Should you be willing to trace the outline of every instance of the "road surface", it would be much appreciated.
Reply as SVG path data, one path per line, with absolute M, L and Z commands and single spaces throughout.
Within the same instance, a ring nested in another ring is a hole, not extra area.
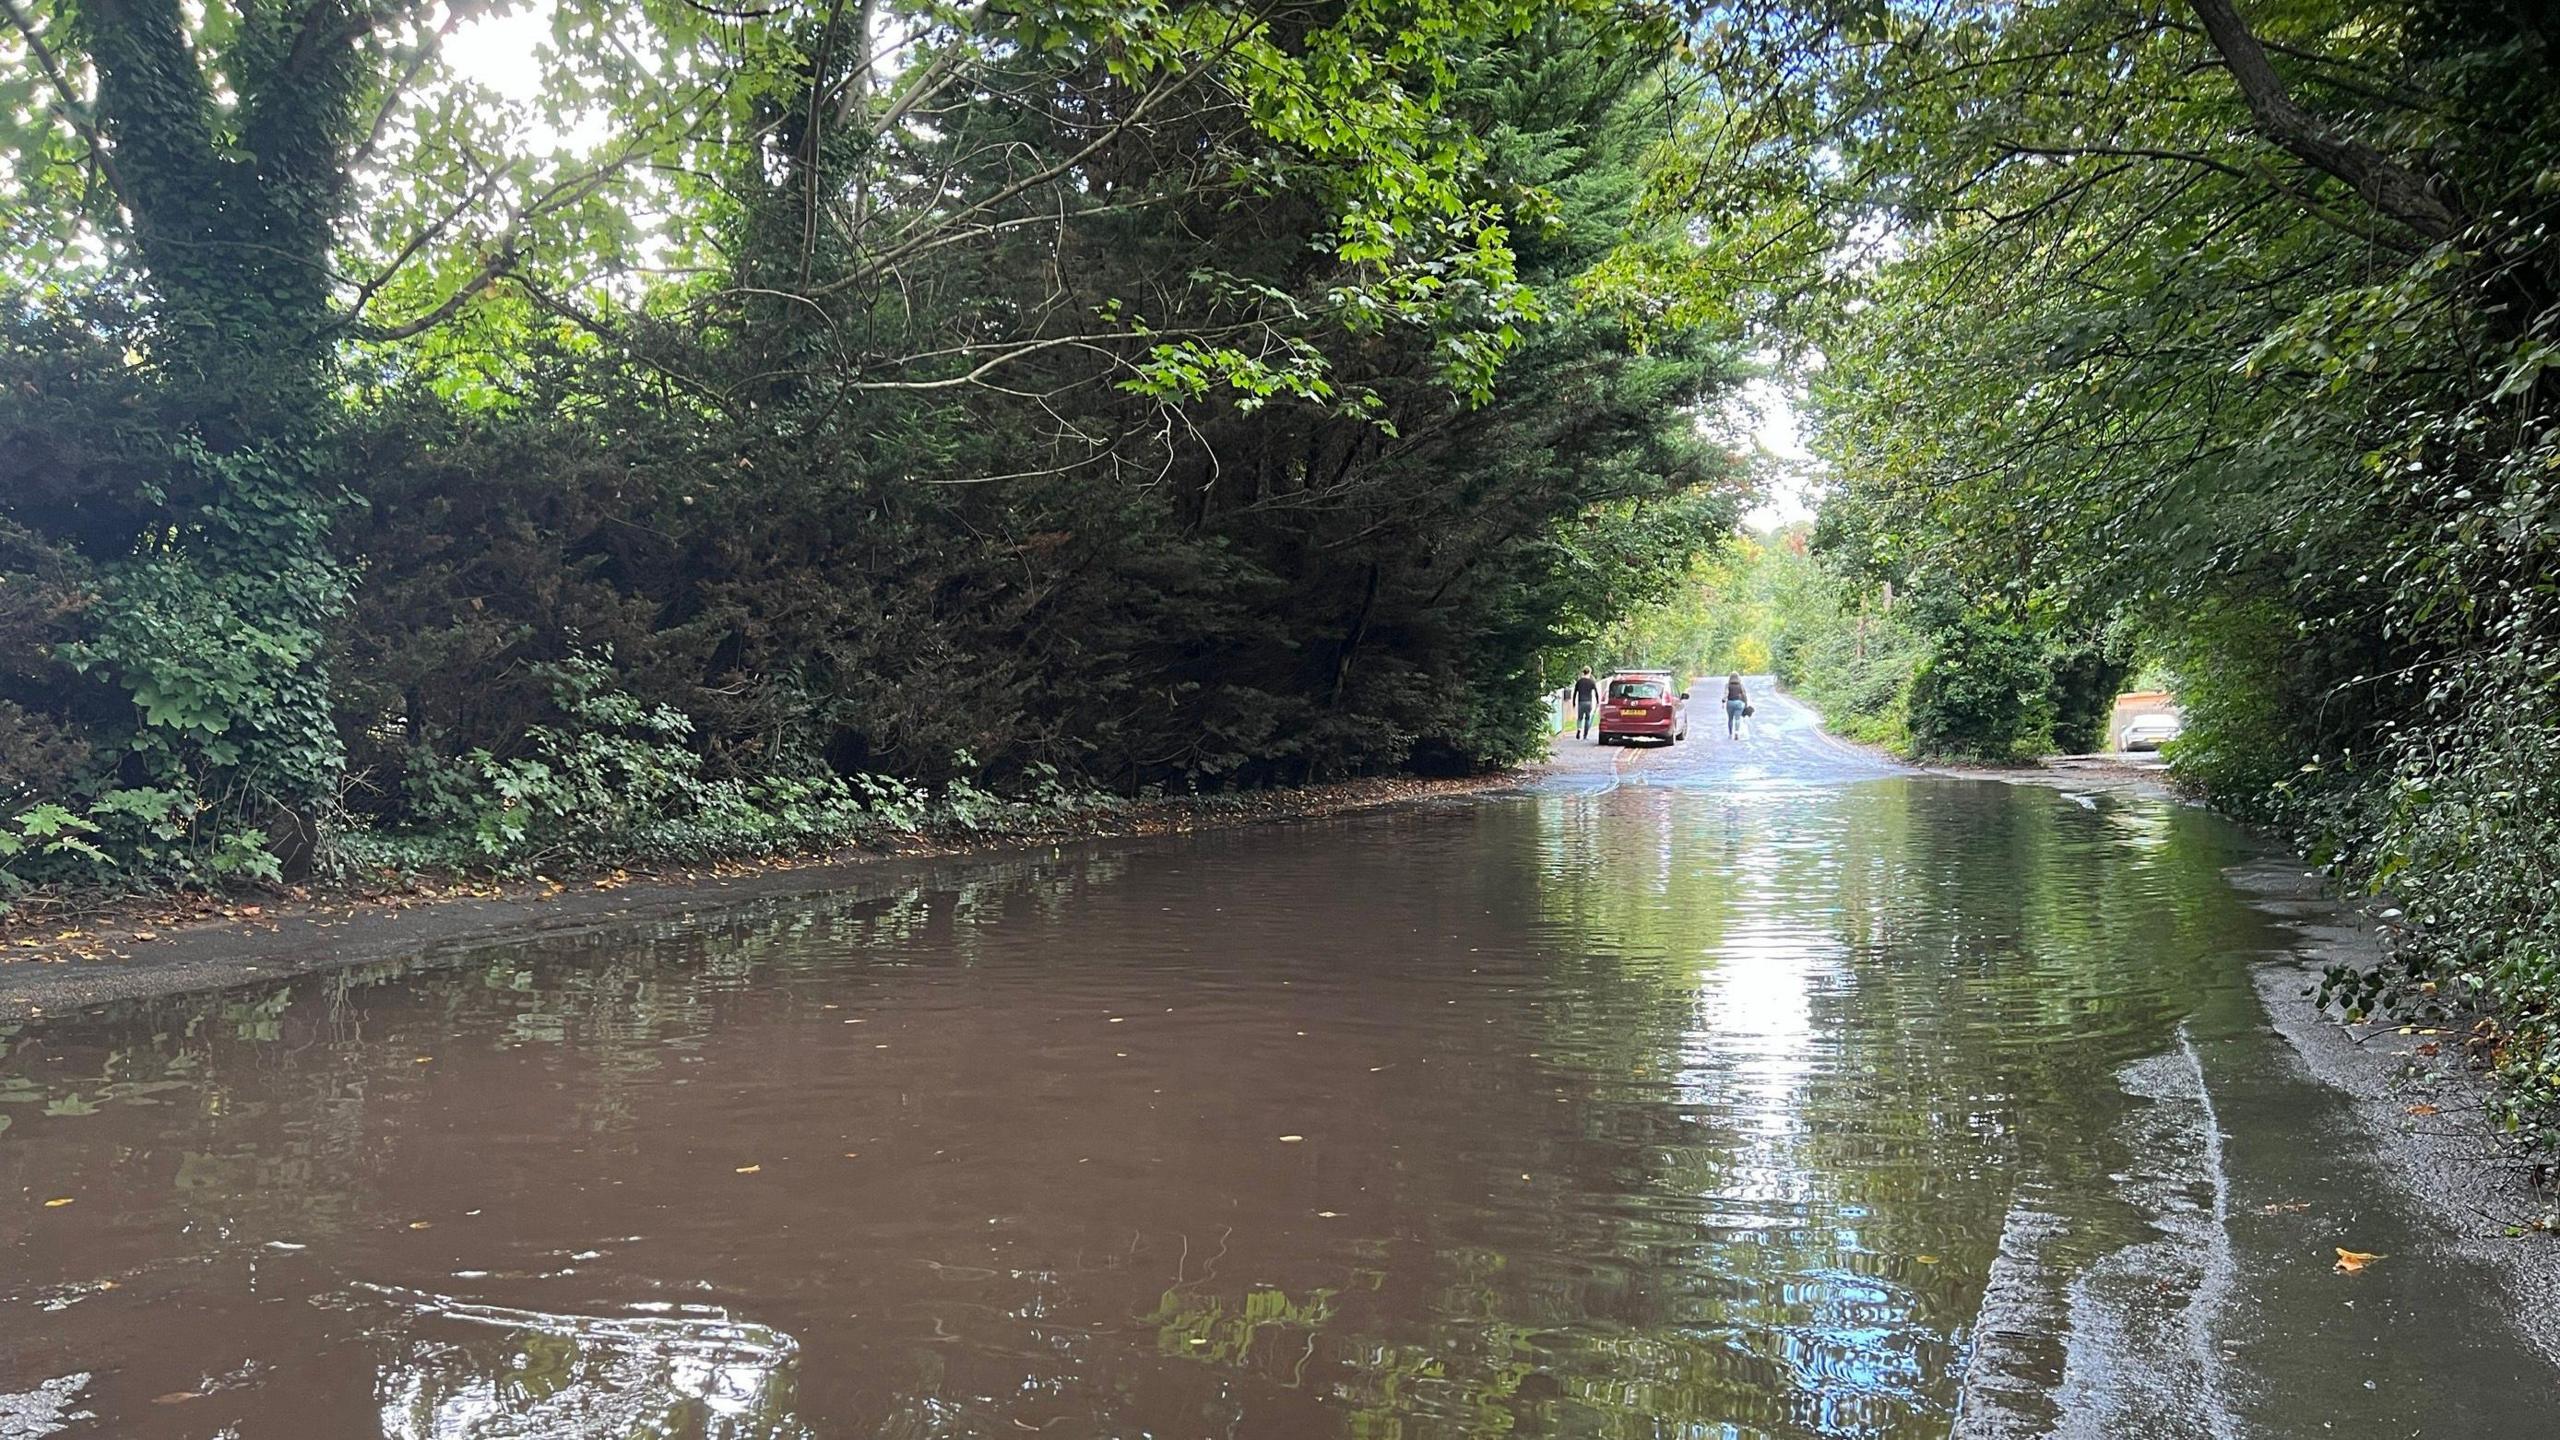
M 1557 737 L 1547 763 L 1534 769 L 1534 785 L 1549 793 L 1595 792 L 1623 786 L 1654 786 L 1687 789 L 1769 786 L 1835 785 L 1912 771 L 1907 767 L 1828 735 L 1812 710 L 1778 691 L 1772 676 L 1748 676 L 1744 679 L 1756 714 L 1746 719 L 1742 739 L 1727 738 L 1721 680 L 1701 679 L 1692 685 L 1688 740 L 1669 745 L 1649 740 L 1603 746 L 1567 733 Z
M 1839 744 L 1763 680 L 1752 734 L 1730 742 L 1708 706 L 1680 746 L 1561 746 L 1513 792 L 1256 829 L 1053 847 L 881 873 L 873 886 L 475 944 L 435 968 L 353 970 L 12 1023 L 0 1060 L 0 1438 L 536 1437 L 1137 1436 L 1263 1440 L 1492 1435 L 1783 1440 L 2297 1440 L 2548 1435 L 2559 1407 L 2549 1307 L 2516 1281 L 2549 1239 L 2497 1240 L 2403 1184 L 2400 1143 L 2456 1123 L 2456 1092 L 2357 1092 L 2269 1023 L 2298 1020 L 2314 910 L 2236 886 L 2278 857 L 2202 811 L 2149 798 L 1922 774 Z

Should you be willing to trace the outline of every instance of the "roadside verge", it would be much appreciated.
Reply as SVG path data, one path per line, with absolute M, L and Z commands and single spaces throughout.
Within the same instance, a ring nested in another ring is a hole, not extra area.
M 21 918 L 0 931 L 0 1018 L 39 1016 L 111 1001 L 254 984 L 328 969 L 425 960 L 495 940 L 539 937 L 800 895 L 897 890 L 950 858 L 1027 852 L 1066 844 L 1303 820 L 1516 786 L 1515 772 L 1450 779 L 1381 777 L 1238 795 L 1134 804 L 1058 832 L 922 836 L 898 847 L 556 877 L 351 880 L 256 899 L 128 900 L 79 916 Z

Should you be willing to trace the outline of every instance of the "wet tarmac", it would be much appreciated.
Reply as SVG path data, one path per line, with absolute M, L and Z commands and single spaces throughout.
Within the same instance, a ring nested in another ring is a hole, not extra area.
M 1768 696 L 1755 734 L 1652 750 L 1571 746 L 1523 792 L 1324 821 L 946 864 L 901 887 L 484 947 L 441 969 L 380 967 L 48 1018 L 0 1031 L 0 1437 L 996 1436 L 1321 1437 L 2527 1436 L 2549 1433 L 2560 1380 L 2498 1298 L 2503 1280 L 2395 1187 L 2345 1096 L 2311 1079 L 2270 1025 L 2255 977 L 2302 942 L 2224 874 L 2263 852 L 2201 811 L 2125 796 L 1911 775 L 1817 734 L 1804 712 Z M 2341 1274 L 2338 1248 L 2383 1257 Z

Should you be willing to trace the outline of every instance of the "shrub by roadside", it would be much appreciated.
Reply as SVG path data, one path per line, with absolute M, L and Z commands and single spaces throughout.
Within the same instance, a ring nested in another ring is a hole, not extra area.
M 2307 765 L 2306 781 L 2324 785 L 2306 805 L 2310 850 L 2345 887 L 2390 900 L 2384 915 L 2393 923 L 2387 959 L 2375 969 L 2332 971 L 2323 995 L 2352 1019 L 2387 1014 L 2460 1034 L 2469 1059 L 2502 1079 L 2496 1107 L 2506 1128 L 2537 1152 L 2560 1150 L 2560 699 L 2517 654 L 2452 668 L 2437 689 L 2432 715 L 2388 727 L 2379 761 Z

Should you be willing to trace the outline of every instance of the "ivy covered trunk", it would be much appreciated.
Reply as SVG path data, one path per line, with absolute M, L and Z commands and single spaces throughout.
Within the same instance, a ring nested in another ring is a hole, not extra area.
M 333 425 L 331 242 L 344 190 L 344 158 L 370 68 L 356 46 L 366 24 L 343 4 L 239 6 L 220 75 L 208 74 L 195 55 L 179 0 L 84 0 L 74 13 L 93 59 L 107 180 L 125 214 L 132 257 L 144 281 L 142 379 L 157 426 L 116 437 L 133 535 L 127 554 L 105 557 L 84 637 L 60 651 L 74 666 L 115 684 L 132 699 L 118 782 L 181 792 L 218 828 L 263 827 L 281 866 L 302 862 L 343 767 L 322 660 L 323 635 L 346 601 L 347 576 L 327 551 L 327 527 L 344 489 L 326 473 L 325 444 Z

